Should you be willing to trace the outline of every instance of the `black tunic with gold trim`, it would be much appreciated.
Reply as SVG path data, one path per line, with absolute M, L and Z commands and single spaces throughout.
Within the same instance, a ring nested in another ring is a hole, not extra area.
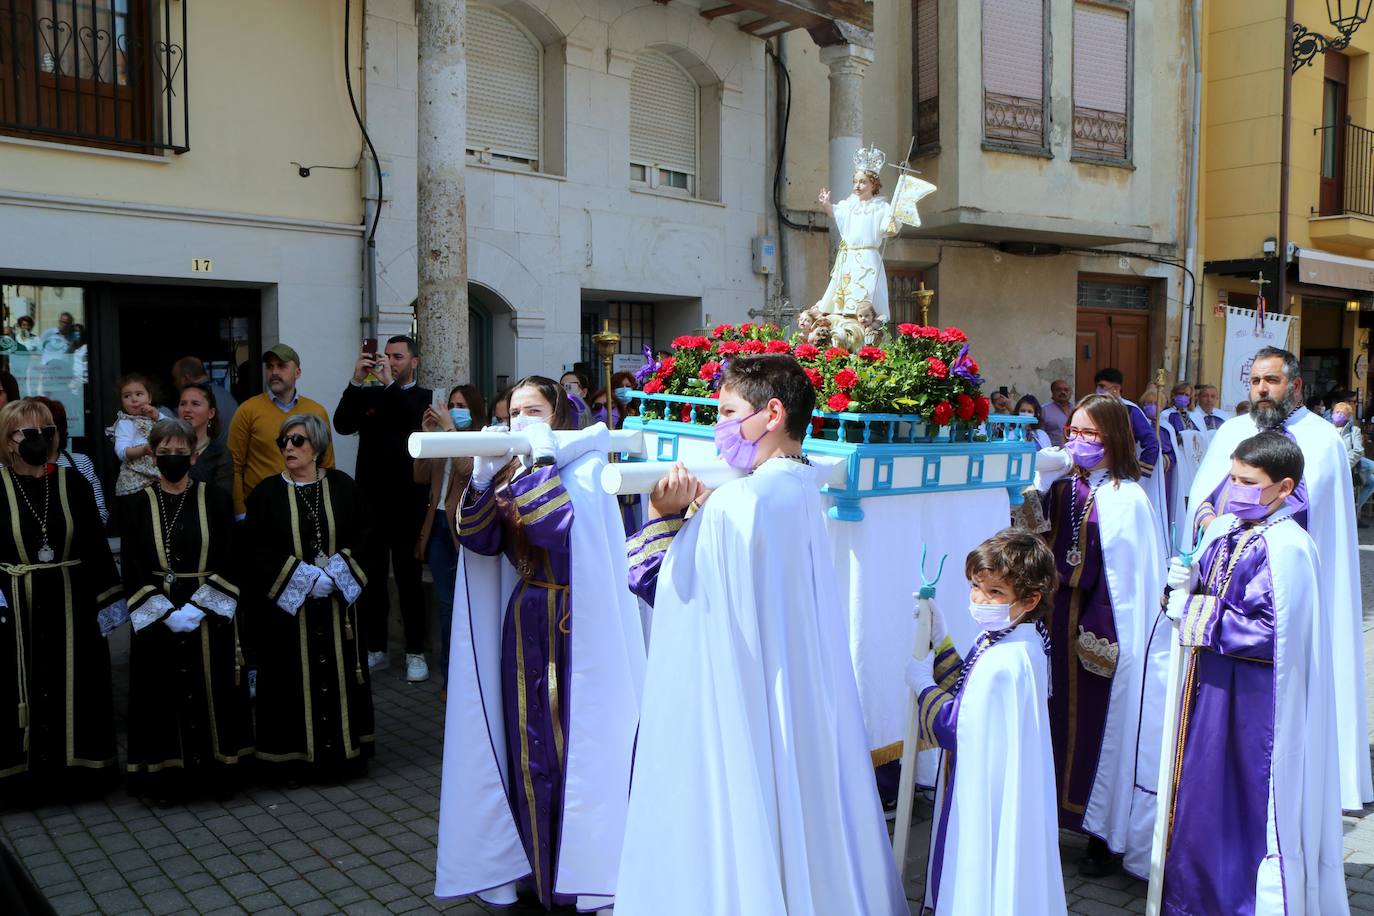
M 71 796 L 105 789 L 117 779 L 115 739 L 109 653 L 106 635 L 128 618 L 120 582 L 89 483 L 76 471 L 59 466 L 43 477 L 28 477 L 0 467 L 0 588 L 5 606 L 0 608 L 0 777 L 0 796 L 7 802 L 31 804 L 35 793 L 52 791 Z
M 225 793 L 235 788 L 239 763 L 251 757 L 253 741 L 247 679 L 243 674 L 236 612 L 240 592 L 232 580 L 232 505 L 228 494 L 210 485 L 192 482 L 183 494 L 160 493 L 156 484 L 140 493 L 122 542 L 122 572 L 134 634 L 131 643 L 128 765 L 130 792 L 166 797 L 191 792 Z M 172 614 L 189 605 L 204 615 L 192 631 L 175 632 L 167 625 Z
M 344 473 L 332 469 L 317 484 L 296 485 L 276 474 L 260 483 L 247 500 L 248 536 L 253 554 L 250 573 L 252 628 L 258 668 L 256 702 L 256 758 L 289 775 L 308 765 L 321 777 L 363 774 L 373 749 L 374 723 L 370 681 L 356 604 L 366 579 L 354 553 L 363 540 L 366 518 L 359 510 L 356 483 Z M 326 598 L 311 597 L 312 565 L 319 558 L 336 589 Z

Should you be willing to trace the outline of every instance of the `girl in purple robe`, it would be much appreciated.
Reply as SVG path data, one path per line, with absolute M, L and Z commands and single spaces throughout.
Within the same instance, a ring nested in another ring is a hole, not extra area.
M 1160 797 L 1167 806 L 1161 912 L 1168 914 L 1221 913 L 1346 913 L 1333 697 L 1329 681 L 1317 672 L 1330 640 L 1323 615 L 1316 612 L 1318 566 L 1315 544 L 1296 521 L 1289 501 L 1304 473 L 1303 451 L 1279 432 L 1264 432 L 1242 442 L 1233 453 L 1227 513 L 1210 525 L 1198 564 L 1191 569 L 1176 558 L 1171 567 L 1168 615 L 1176 622 L 1183 671 L 1167 792 Z
M 486 556 L 505 555 L 520 577 L 507 606 L 502 629 L 501 677 L 509 779 L 505 788 L 531 868 L 531 880 L 545 909 L 574 900 L 552 892 L 561 828 L 566 736 L 568 731 L 568 667 L 570 635 L 571 530 L 574 510 L 556 464 L 537 461 L 527 468 L 517 458 L 506 462 L 477 458 L 461 514 L 459 537 L 461 548 Z M 555 429 L 572 429 L 569 403 L 561 385 L 535 375 L 519 382 L 509 394 L 510 426 L 515 433 L 541 422 Z

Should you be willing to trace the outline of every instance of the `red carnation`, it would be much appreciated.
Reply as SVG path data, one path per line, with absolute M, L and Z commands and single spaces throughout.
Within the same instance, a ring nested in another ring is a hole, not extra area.
M 935 357 L 929 357 L 927 361 L 928 366 L 927 373 L 931 377 L 940 379 L 947 378 L 948 374 L 948 369 L 945 363 L 941 360 Z
M 984 422 L 988 417 L 990 413 L 990 400 L 981 395 L 974 399 L 975 409 L 975 419 L 980 423 Z
M 691 422 L 692 416 L 692 409 L 693 405 L 687 404 L 683 404 L 680 409 L 679 416 L 680 422 L 687 423 Z
M 644 384 L 643 391 L 647 394 L 656 394 L 664 392 L 664 385 L 661 380 L 655 378 L 648 381 Z
M 948 425 L 954 414 L 954 408 L 950 405 L 948 401 L 942 401 L 933 408 L 932 417 L 932 421 L 939 426 L 944 426 Z
M 756 340 L 747 340 L 742 345 L 742 351 L 747 354 L 760 354 L 765 352 L 767 348 L 766 344 L 762 341 Z
M 691 347 L 692 337 L 688 336 L 680 336 L 673 339 L 671 346 L 675 349 Z
M 824 378 L 822 374 L 818 369 L 812 368 L 804 368 L 804 372 L 815 389 L 820 390 L 824 384 Z
M 706 381 L 712 381 L 721 370 L 721 362 L 708 362 L 703 364 L 698 374 L 699 378 Z
M 841 412 L 847 410 L 851 403 L 851 398 L 846 394 L 842 392 L 837 392 L 830 397 L 826 403 L 828 409 L 832 412 Z
M 718 339 L 733 331 L 734 327 L 729 324 L 721 324 L 716 326 L 712 335 L 714 338 Z
M 740 334 L 744 335 L 748 335 L 754 327 L 752 323 L 745 323 L 739 326 L 739 330 Z
M 797 346 L 794 351 L 795 357 L 800 360 L 805 360 L 814 359 L 820 355 L 820 349 L 809 343 L 802 343 Z
M 827 361 L 846 358 L 850 355 L 848 351 L 842 348 L 836 347 L 831 347 L 825 351 L 824 356 Z
M 940 332 L 937 328 L 929 326 L 918 326 L 915 336 L 928 339 L 935 339 L 940 337 Z
M 964 393 L 958 393 L 955 399 L 955 413 L 960 420 L 967 422 L 975 415 L 975 403 L 972 397 Z
M 766 343 L 766 352 L 771 353 L 791 353 L 791 347 L 785 340 L 773 340 Z
M 724 341 L 719 344 L 717 350 L 718 354 L 724 357 L 734 355 L 740 352 L 742 348 L 742 343 L 735 341 Z
M 851 368 L 846 368 L 835 374 L 835 382 L 838 388 L 846 390 L 851 389 L 858 382 L 858 374 Z
M 662 359 L 655 374 L 656 378 L 661 379 L 668 379 L 673 373 L 676 366 L 676 361 L 674 357 L 669 356 Z
M 941 342 L 952 343 L 962 343 L 967 342 L 968 338 L 961 330 L 956 327 L 947 327 L 940 333 L 939 338 Z
M 876 362 L 885 360 L 887 356 L 886 352 L 880 348 L 875 346 L 863 346 L 857 355 L 862 359 L 867 361 Z
M 920 328 L 919 325 L 912 323 L 903 323 L 898 325 L 898 331 L 899 335 L 909 337 L 915 337 Z

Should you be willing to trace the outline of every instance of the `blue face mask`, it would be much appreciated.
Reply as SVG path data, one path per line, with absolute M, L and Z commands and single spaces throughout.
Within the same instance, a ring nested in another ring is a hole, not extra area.
M 451 407 L 449 413 L 454 423 L 455 427 L 459 430 L 465 430 L 470 428 L 472 423 L 472 417 L 469 408 Z
M 630 387 L 622 387 L 614 389 L 614 397 L 622 404 L 629 404 L 631 400 L 631 393 L 635 390 Z

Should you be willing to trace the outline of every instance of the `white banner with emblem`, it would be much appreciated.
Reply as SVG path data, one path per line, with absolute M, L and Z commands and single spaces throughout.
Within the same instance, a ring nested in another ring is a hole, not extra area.
M 1226 309 L 1226 318 L 1221 397 L 1221 406 L 1228 411 L 1241 401 L 1248 399 L 1251 364 L 1256 353 L 1264 347 L 1276 347 L 1288 349 L 1288 335 L 1295 316 L 1266 314 L 1262 323 L 1256 310 L 1229 306 Z

